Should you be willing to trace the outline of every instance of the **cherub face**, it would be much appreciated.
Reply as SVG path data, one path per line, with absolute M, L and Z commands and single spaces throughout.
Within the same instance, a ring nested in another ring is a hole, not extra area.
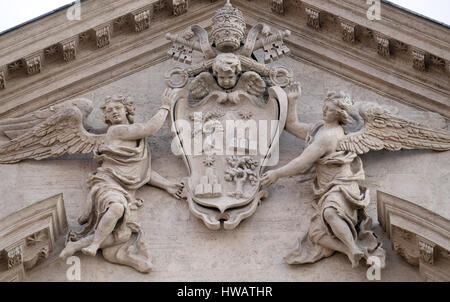
M 127 112 L 125 106 L 120 102 L 115 101 L 117 102 L 112 101 L 114 102 L 109 102 L 106 106 L 104 110 L 105 121 L 109 121 L 111 125 L 126 124 L 128 123 L 127 114 Z
M 237 79 L 237 75 L 234 72 L 230 71 L 225 72 L 221 71 L 220 71 L 218 72 L 217 73 L 217 79 L 219 86 L 220 86 L 225 89 L 229 89 L 234 87 L 236 83 Z
M 323 106 L 323 121 L 326 122 L 331 123 L 338 122 L 340 118 L 339 108 L 333 103 L 329 101 L 325 101 L 324 105 Z

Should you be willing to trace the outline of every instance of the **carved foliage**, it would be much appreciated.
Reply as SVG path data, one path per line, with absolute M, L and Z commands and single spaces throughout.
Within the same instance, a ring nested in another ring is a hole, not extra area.
M 49 47 L 44 50 L 45 57 L 50 57 L 54 56 L 59 53 L 60 47 L 56 44 Z
M 415 266 L 419 266 L 419 258 L 416 252 L 414 247 L 416 243 L 416 235 L 410 232 L 395 226 L 393 226 L 393 233 L 391 234 L 392 246 L 393 250 L 399 255 L 405 259 L 408 263 Z
M 342 33 L 342 37 L 343 41 L 350 43 L 355 43 L 356 39 L 355 30 L 355 25 L 343 22 L 341 22 Z
M 29 236 L 25 239 L 25 243 L 23 257 L 23 263 L 25 269 L 30 269 L 36 265 L 39 260 L 47 258 L 49 254 L 50 248 L 50 239 L 48 235 L 48 230 L 44 229 L 33 234 Z
M 76 57 L 76 42 L 75 38 L 70 40 L 64 41 L 60 43 L 62 51 L 63 56 L 63 60 L 66 62 L 69 62 L 75 59 Z
M 377 41 L 377 50 L 378 54 L 384 57 L 389 57 L 390 55 L 390 43 L 388 39 L 384 37 L 378 36 L 376 37 Z
M 434 244 L 421 240 L 419 240 L 419 244 L 420 258 L 422 262 L 433 265 L 434 261 Z
M 254 159 L 250 156 L 240 156 L 233 156 L 235 155 L 227 157 L 227 162 L 230 167 L 225 172 L 224 177 L 226 181 L 233 182 L 236 184 L 236 188 L 234 192 L 229 192 L 228 195 L 237 198 L 246 198 L 250 197 L 245 194 L 244 185 L 247 181 L 253 186 L 257 185 L 258 176 L 254 171 L 259 164 L 257 160 Z M 248 142 L 244 142 L 244 146 L 237 146 L 240 147 L 247 148 L 246 143 Z
M 284 0 L 272 0 L 272 11 L 279 14 L 284 14 Z
M 168 0 L 171 1 L 172 11 L 174 16 L 178 16 L 183 14 L 187 12 L 188 6 L 188 0 Z
M 22 246 L 19 245 L 7 251 L 8 267 L 8 269 L 11 269 L 21 264 L 22 262 Z
M 412 50 L 413 65 L 414 69 L 421 71 L 425 71 L 426 69 L 426 53 L 420 50 Z
M 23 59 L 26 68 L 26 72 L 28 75 L 32 75 L 40 72 L 41 70 L 41 55 L 39 54 L 35 54 L 33 55 L 32 55 Z
M 95 32 L 96 42 L 97 47 L 100 48 L 104 47 L 110 44 L 110 36 L 111 34 L 110 29 L 110 25 L 108 24 L 109 25 L 102 26 L 94 29 Z
M 18 60 L 9 64 L 8 65 L 7 67 L 9 72 L 11 73 L 15 72 L 19 70 L 23 67 L 23 63 L 22 60 Z
M 132 13 L 133 20 L 134 24 L 134 31 L 136 32 L 140 32 L 144 30 L 149 28 L 150 24 L 151 15 L 150 8 L 145 10 Z
M 155 3 L 154 1 L 153 8 L 155 11 L 159 11 L 163 10 L 166 6 L 166 0 L 157 0 Z
M 434 55 L 430 55 L 430 62 L 435 65 L 441 68 L 444 68 L 446 64 L 444 59 L 441 58 Z
M 124 15 L 114 20 L 114 24 L 115 28 L 121 29 L 130 22 L 128 22 L 128 15 Z
M 399 51 L 399 52 L 404 54 L 408 53 L 409 46 L 406 44 L 402 42 L 397 40 L 393 40 L 391 44 L 392 44 L 392 47 L 396 50 L 394 51 Z
M 305 11 L 307 15 L 307 25 L 312 28 L 318 30 L 320 27 L 320 13 L 318 10 L 311 8 L 307 7 L 306 6 Z
M 79 42 L 81 43 L 89 41 L 90 37 L 90 35 L 88 31 L 86 32 L 82 32 L 84 33 L 79 34 Z

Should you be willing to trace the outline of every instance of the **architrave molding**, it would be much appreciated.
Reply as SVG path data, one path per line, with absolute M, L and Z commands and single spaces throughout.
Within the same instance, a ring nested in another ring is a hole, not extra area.
M 0 118 L 18 116 L 66 99 L 74 97 L 168 59 L 167 51 L 171 43 L 165 39 L 165 34 L 179 32 L 189 25 L 197 23 L 209 28 L 214 11 L 223 6 L 223 1 L 190 0 L 187 12 L 177 16 L 173 15 L 169 5 L 161 6 L 160 0 L 98 0 L 82 2 L 82 21 L 67 21 L 66 10 L 61 11 L 0 36 L 0 68 L 3 72 L 0 88 Z M 450 117 L 450 37 L 448 28 L 386 4 L 382 2 L 382 21 L 371 21 L 366 18 L 367 5 L 358 0 L 324 0 L 286 1 L 284 15 L 272 12 L 272 1 L 233 0 L 233 5 L 241 9 L 249 25 L 253 25 L 257 22 L 264 22 L 280 30 L 289 29 L 293 34 L 285 40 L 294 59 L 302 60 L 358 83 L 394 100 Z M 74 50 L 75 58 L 71 55 L 65 63 L 63 50 L 58 60 L 47 60 L 44 50 L 58 44 L 62 50 L 64 40 L 79 37 Z M 316 30 L 307 25 L 305 7 L 312 7 L 324 14 L 320 29 Z M 39 52 L 42 61 L 39 71 L 28 76 L 24 70 L 24 59 Z M 110 26 L 110 43 L 96 48 L 94 29 L 106 24 Z M 377 54 L 377 34 L 389 40 L 395 51 L 388 57 Z M 353 44 L 342 38 L 342 23 L 351 24 L 358 31 Z M 129 30 L 114 32 L 114 22 L 119 19 L 128 20 Z M 357 35 L 363 31 L 374 36 L 372 41 L 362 43 Z M 423 54 L 434 64 L 432 68 L 424 61 L 418 61 L 417 53 Z M 141 23 L 136 31 L 136 23 L 139 19 Z M 398 64 L 406 59 L 410 61 L 406 64 Z M 84 36 L 92 41 L 81 41 Z M 133 22 L 132 16 L 138 16 Z M 150 20 L 146 19 L 150 13 Z

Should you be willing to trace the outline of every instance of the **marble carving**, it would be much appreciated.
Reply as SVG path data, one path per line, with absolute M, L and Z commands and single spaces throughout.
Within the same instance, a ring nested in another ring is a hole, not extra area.
M 0 130 L 12 140 L 0 146 L 1 163 L 13 163 L 25 159 L 43 159 L 67 154 L 87 153 L 94 152 L 94 157 L 100 164 L 96 172 L 88 178 L 89 191 L 83 213 L 77 221 L 85 227 L 79 232 L 69 231 L 66 245 L 59 257 L 66 258 L 79 251 L 94 257 L 98 250 L 102 250 L 103 257 L 108 261 L 130 266 L 141 272 L 149 272 L 152 266 L 148 245 L 141 240 L 142 232 L 136 218 L 136 210 L 143 205 L 143 201 L 135 197 L 136 190 L 147 184 L 163 189 L 179 199 L 183 185 L 170 182 L 151 169 L 151 158 L 146 138 L 153 135 L 161 128 L 168 114 L 171 104 L 178 96 L 177 91 L 169 89 L 163 93 L 161 109 L 147 123 L 134 123 L 133 118 L 135 109 L 130 100 L 122 96 L 107 97 L 102 107 L 105 122 L 109 127 L 105 135 L 97 135 L 89 133 L 83 127 L 82 120 L 92 109 L 92 101 L 85 99 L 75 99 L 22 117 L 7 119 L 1 123 Z
M 211 229 L 233 229 L 243 220 L 254 213 L 261 198 L 266 197 L 268 193 L 261 189 L 260 176 L 265 166 L 270 164 L 270 157 L 275 155 L 279 133 L 284 127 L 287 111 L 287 97 L 283 88 L 290 83 L 290 73 L 286 68 L 276 66 L 269 68 L 256 60 L 253 54 L 258 49 L 263 49 L 265 62 L 271 62 L 289 51 L 282 41 L 290 32 L 273 32 L 271 28 L 264 24 L 257 24 L 249 30 L 246 41 L 241 48 L 245 33 L 245 23 L 242 13 L 228 2 L 214 15 L 211 37 L 200 25 L 191 25 L 182 36 L 166 35 L 174 44 L 169 52 L 175 60 L 191 64 L 191 55 L 193 50 L 201 51 L 206 59 L 187 69 L 178 67 L 168 72 L 166 80 L 169 87 L 180 88 L 184 96 L 174 103 L 171 116 L 173 123 L 173 134 L 184 158 L 190 175 L 186 182 L 186 189 L 184 195 L 187 199 L 190 211 Z M 266 131 L 256 128 L 263 124 L 267 127 Z
M 420 274 L 428 281 L 433 281 L 450 282 L 450 270 L 448 269 L 450 265 L 450 221 L 438 214 L 408 201 L 378 190 L 377 195 L 377 205 L 378 219 L 381 225 L 388 235 L 392 243 L 393 250 L 402 257 L 410 264 L 419 267 Z
M 224 7 L 215 13 L 210 34 L 199 25 L 192 25 L 181 35 L 167 34 L 174 45 L 168 54 L 181 63 L 193 64 L 192 55 L 195 50 L 204 55 L 202 60 L 187 68 L 177 67 L 168 71 L 164 79 L 168 87 L 162 97 L 162 106 L 152 119 L 144 123 L 133 123 L 135 108 L 125 96 L 108 97 L 102 107 L 105 123 L 109 126 L 106 134 L 98 135 L 87 132 L 83 126 L 83 119 L 92 111 L 92 102 L 86 99 L 71 100 L 23 116 L 0 121 L 0 131 L 11 140 L 0 146 L 0 163 L 14 163 L 27 159 L 39 160 L 66 154 L 93 153 L 100 166 L 88 180 L 89 193 L 79 223 L 85 227 L 79 232 L 70 231 L 61 258 L 65 258 L 80 251 L 93 257 L 100 248 L 105 259 L 111 262 L 130 266 L 140 272 L 150 272 L 152 265 L 148 245 L 142 241 L 142 232 L 135 213 L 144 202 L 135 197 L 135 191 L 147 184 L 163 189 L 176 198 L 186 198 L 190 212 L 211 229 L 235 229 L 243 219 L 254 214 L 261 200 L 269 195 L 265 189 L 283 177 L 314 171 L 315 215 L 311 218 L 308 232 L 300 239 L 297 248 L 284 259 L 290 264 L 313 263 L 338 251 L 347 255 L 354 268 L 363 260 L 377 255 L 384 267 L 385 252 L 372 230 L 372 221 L 365 211 L 370 201 L 368 190 L 360 185 L 365 176 L 360 155 L 374 150 L 429 149 L 440 151 L 450 150 L 450 135 L 447 131 L 431 129 L 395 116 L 387 110 L 376 105 L 362 102 L 357 104 L 344 92 L 329 92 L 324 100 L 322 121 L 312 126 L 298 121 L 297 102 L 301 94 L 300 84 L 293 83 L 291 72 L 285 66 L 265 66 L 289 52 L 283 40 L 291 32 L 274 30 L 266 24 L 257 23 L 246 34 L 246 23 L 241 12 L 227 1 Z M 151 169 L 151 159 L 146 137 L 155 135 L 169 114 L 172 123 L 173 149 L 183 157 L 189 176 L 179 183 L 170 182 Z M 279 134 L 283 129 L 306 141 L 308 145 L 301 155 L 285 166 L 264 173 L 266 167 L 276 164 Z M 28 74 L 40 73 L 42 56 L 35 54 L 9 66 L 11 72 L 24 66 Z M 94 29 L 98 49 L 110 45 L 110 25 L 102 25 Z M 320 29 L 320 11 L 306 6 L 309 27 Z M 389 39 L 377 36 L 378 53 L 386 57 L 390 56 Z M 426 241 L 419 246 L 424 261 L 432 262 L 433 245 Z M 170 1 L 174 16 L 186 13 L 188 1 Z M 149 27 L 150 13 L 145 11 L 135 22 L 137 32 Z M 342 23 L 344 41 L 353 43 L 355 39 L 354 27 Z M 70 42 L 63 49 L 65 62 L 76 58 L 75 44 Z M 11 267 L 17 265 L 21 251 L 15 247 L 7 252 Z M 415 69 L 425 70 L 425 59 L 416 54 Z M 283 1 L 272 1 L 273 9 L 279 13 L 284 13 Z M 0 72 L 0 89 L 5 88 L 4 72 Z M 256 59 L 258 49 L 262 51 L 264 64 Z M 257 132 L 251 131 L 256 124 Z
M 372 230 L 372 222 L 365 210 L 370 201 L 369 190 L 359 185 L 359 181 L 363 180 L 365 176 L 361 159 L 358 155 L 382 149 L 393 151 L 404 149 L 431 149 L 439 151 L 450 150 L 450 135 L 447 131 L 430 129 L 422 125 L 394 116 L 387 110 L 375 104 L 365 103 L 355 105 L 351 97 L 342 92 L 331 92 L 327 94 L 323 106 L 323 120 L 313 126 L 300 122 L 297 115 L 297 101 L 301 94 L 300 84 L 289 85 L 288 100 L 290 101 L 285 130 L 306 141 L 307 146 L 302 154 L 283 167 L 269 171 L 263 175 L 263 184 L 268 186 L 273 184 L 280 178 L 308 172 L 315 168 L 315 177 L 313 188 L 316 200 L 314 204 L 315 214 L 311 219 L 308 232 L 299 241 L 297 248 L 284 258 L 288 264 L 313 263 L 338 251 L 347 255 L 353 267 L 358 266 L 361 259 L 368 259 L 372 256 L 379 257 L 382 268 L 385 264 L 385 253 Z M 363 120 L 360 130 L 348 133 L 345 126 L 353 122 L 357 124 Z
M 56 241 L 66 233 L 67 227 L 67 222 L 63 196 L 61 194 L 36 202 L 29 206 L 0 219 L 0 282 L 13 281 L 24 281 L 28 271 L 49 257 L 50 253 L 55 249 Z

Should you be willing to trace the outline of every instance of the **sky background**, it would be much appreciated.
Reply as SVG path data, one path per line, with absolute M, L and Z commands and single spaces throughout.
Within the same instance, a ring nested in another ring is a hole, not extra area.
M 0 32 L 1 32 L 51 11 L 67 4 L 75 2 L 73 0 L 0 0 Z M 388 0 L 391 2 L 446 24 L 450 26 L 450 0 Z M 360 0 L 365 2 L 367 0 Z

